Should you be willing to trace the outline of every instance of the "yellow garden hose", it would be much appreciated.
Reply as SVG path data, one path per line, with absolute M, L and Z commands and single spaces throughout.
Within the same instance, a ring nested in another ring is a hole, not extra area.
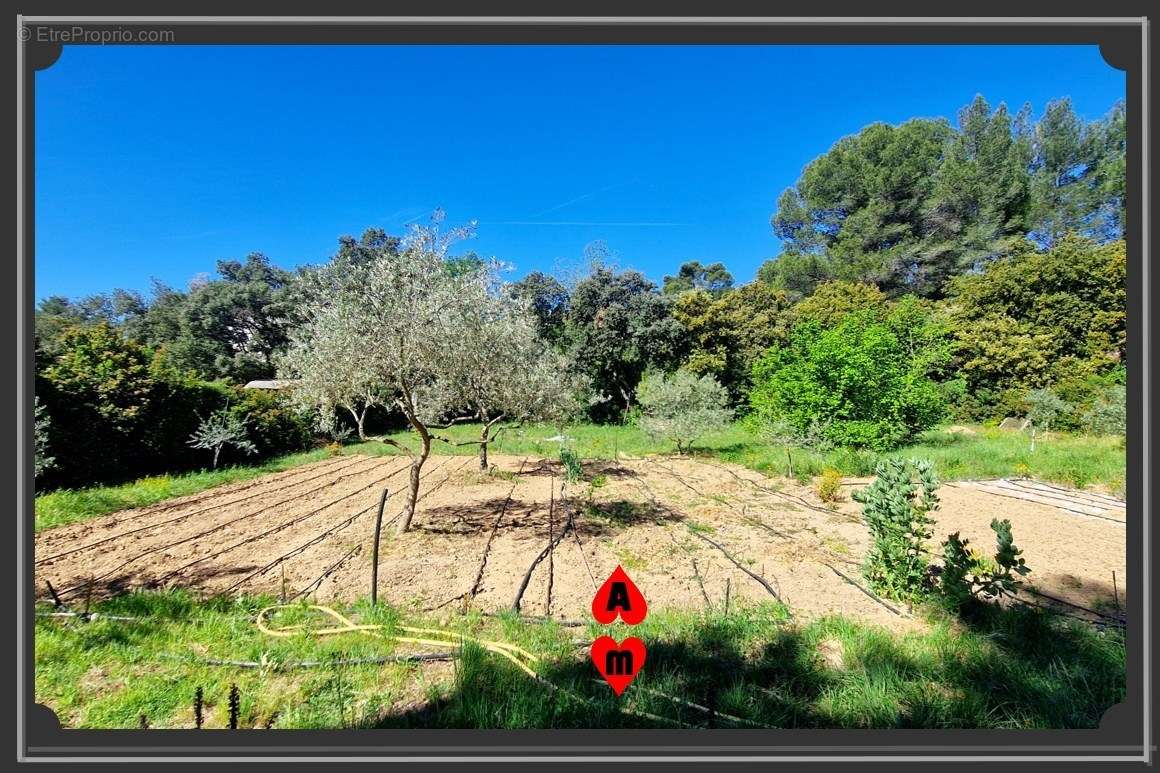
M 339 625 L 320 628 L 308 628 L 305 623 L 271 628 L 267 619 L 270 614 L 282 609 L 303 609 L 297 605 L 274 605 L 263 609 L 257 614 L 256 625 L 262 633 L 277 637 L 290 637 L 303 632 L 316 636 L 322 636 L 346 633 L 362 633 L 379 638 L 388 639 L 398 642 L 452 648 L 460 646 L 466 642 L 471 642 L 486 650 L 506 658 L 530 676 L 538 679 L 538 674 L 517 656 L 518 655 L 533 663 L 539 660 L 537 656 L 515 645 L 501 642 L 480 639 L 456 632 L 438 629 L 397 626 L 398 630 L 409 633 L 427 634 L 446 638 L 424 638 L 388 635 L 383 632 L 384 625 L 357 624 L 330 607 L 319 605 L 307 605 L 309 609 L 318 611 L 334 619 Z

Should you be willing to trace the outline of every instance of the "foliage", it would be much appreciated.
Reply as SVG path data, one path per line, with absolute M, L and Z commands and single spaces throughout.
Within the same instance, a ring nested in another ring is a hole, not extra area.
M 298 319 L 299 299 L 297 293 L 300 288 L 292 273 L 273 265 L 265 255 L 253 252 L 244 261 L 222 260 L 217 263 L 218 278 L 195 281 L 185 293 L 155 284 L 154 298 L 145 313 L 126 324 L 126 332 L 149 346 L 164 348 L 175 366 L 205 379 L 228 379 L 239 382 L 272 377 L 275 371 L 275 355 L 286 347 L 289 327 Z
M 868 312 L 853 313 L 834 328 L 824 329 L 813 321 L 795 327 L 789 345 L 771 348 L 754 366 L 754 388 L 750 396 L 752 408 L 763 421 L 786 420 L 802 437 L 813 428 L 833 443 L 881 450 L 898 445 L 937 422 L 946 411 L 942 396 L 934 382 L 927 375 L 930 353 L 922 347 L 908 347 L 888 325 L 875 321 Z
M 790 313 L 794 323 L 813 321 L 824 327 L 833 327 L 855 312 L 866 312 L 879 321 L 884 320 L 889 312 L 889 302 L 887 296 L 873 284 L 845 281 L 829 281 L 818 285 L 814 292 L 793 306 Z
M 37 395 L 34 399 L 34 478 L 40 478 L 43 473 L 55 465 L 55 458 L 49 454 L 50 441 L 49 432 L 51 428 L 51 420 Z
M 763 268 L 762 278 L 788 290 L 808 294 L 817 283 L 833 278 L 872 282 L 892 296 L 910 292 L 925 297 L 941 297 L 948 279 L 1015 251 L 1021 238 L 1029 233 L 1040 244 L 1049 244 L 1073 230 L 1103 241 L 1119 238 L 1122 233 L 1125 153 L 1123 105 L 1117 105 L 1107 117 L 1086 125 L 1076 116 L 1068 99 L 1050 103 L 1039 122 L 1033 124 L 1028 105 L 1012 117 L 1003 104 L 994 109 L 980 96 L 959 112 L 957 128 L 941 120 L 913 119 L 896 126 L 877 123 L 837 142 L 828 152 L 808 164 L 796 184 L 781 195 L 771 222 L 784 247 L 783 255 Z
M 1126 390 L 1124 386 L 1114 385 L 1107 389 L 1087 411 L 1084 415 L 1084 426 L 1088 431 L 1096 434 L 1115 435 L 1124 435 L 1126 431 Z
M 939 482 L 930 461 L 891 459 L 879 464 L 875 472 L 876 478 L 870 485 L 851 496 L 863 506 L 863 517 L 869 529 L 872 542 L 863 565 L 863 574 L 875 591 L 891 598 L 908 601 L 918 600 L 926 591 L 927 567 L 924 544 L 933 534 L 931 513 L 939 508 L 937 489 Z
M 976 597 L 989 601 L 1014 594 L 1022 584 L 1021 578 L 1030 573 L 1030 569 L 1021 555 L 1022 551 L 1014 545 L 1010 520 L 993 519 L 990 524 L 997 538 L 997 551 L 992 559 L 985 560 L 968 547 L 968 539 L 960 538 L 958 532 L 950 534 L 944 542 L 942 551 L 944 562 L 939 578 L 938 588 L 944 599 L 957 609 L 969 600 Z
M 820 500 L 828 504 L 836 503 L 841 500 L 842 494 L 841 488 L 843 480 L 842 472 L 832 467 L 829 467 L 823 470 L 817 484 L 816 492 Z
M 558 454 L 559 458 L 565 469 L 565 479 L 570 482 L 575 482 L 581 479 L 583 474 L 582 459 L 580 455 L 573 449 L 569 447 L 561 447 Z
M 1004 390 L 1045 387 L 1058 381 L 1111 372 L 1124 365 L 1126 353 L 1126 253 L 1123 241 L 1100 245 L 1078 237 L 1065 237 L 1044 252 L 1027 247 L 1011 257 L 991 263 L 981 273 L 964 275 L 952 281 L 949 320 L 955 334 L 954 366 L 972 394 L 989 395 L 992 405 Z
M 713 377 L 706 375 L 698 377 L 686 371 L 678 371 L 672 374 L 648 373 L 642 380 L 638 390 L 638 399 L 642 410 L 637 422 L 649 435 L 668 438 L 676 444 L 678 453 L 682 453 L 706 432 L 726 425 L 731 417 L 727 393 Z
M 664 294 L 677 294 L 693 290 L 698 290 L 714 294 L 725 292 L 733 287 L 734 279 L 723 263 L 717 262 L 707 265 L 703 265 L 698 261 L 690 261 L 682 264 L 676 276 L 665 276 L 662 289 Z
M 572 293 L 566 331 L 569 356 L 578 372 L 588 378 L 600 401 L 590 408 L 591 417 L 599 421 L 615 419 L 632 406 L 636 387 L 645 371 L 651 368 L 668 369 L 679 363 L 683 350 L 683 328 L 670 314 L 671 300 L 661 295 L 655 285 L 637 271 L 618 272 L 599 264 L 577 285 Z
M 250 455 L 255 454 L 258 448 L 247 438 L 246 419 L 228 411 L 228 407 L 211 414 L 200 422 L 197 428 L 188 440 L 190 447 L 212 451 L 213 455 L 212 469 L 216 469 L 221 451 L 228 445 Z
M 429 426 L 456 407 L 459 383 L 478 374 L 479 362 L 463 357 L 464 351 L 481 351 L 486 339 L 479 312 L 498 292 L 497 265 L 492 261 L 449 262 L 451 245 L 474 234 L 474 223 L 444 232 L 441 228 L 444 213 L 437 211 L 428 225 L 415 225 L 397 248 L 384 246 L 359 264 L 332 264 L 313 275 L 314 292 L 303 310 L 305 322 L 291 333 L 291 353 L 285 362 L 295 364 L 317 358 L 317 371 L 354 372 L 354 378 L 342 380 L 349 386 L 355 383 L 371 387 L 377 397 L 401 412 L 417 437 L 418 446 L 384 438 L 410 455 L 412 462 L 407 502 L 398 523 L 399 532 L 408 530 L 419 494 L 420 470 L 430 454 L 432 438 Z M 324 413 L 331 405 L 332 393 L 326 388 L 310 393 L 311 402 Z M 299 373 L 291 369 L 283 374 L 292 378 Z
M 751 385 L 752 365 L 763 352 L 776 343 L 784 342 L 788 338 L 787 312 L 789 305 L 787 294 L 757 281 L 715 295 L 705 291 L 697 290 L 681 293 L 673 305 L 672 316 L 684 329 L 689 351 L 681 368 L 698 375 L 711 375 L 726 388 L 733 404 L 743 403 Z
M 561 343 L 564 335 L 564 327 L 569 311 L 570 296 L 566 287 L 557 278 L 535 270 L 521 280 L 512 284 L 510 290 L 511 296 L 528 304 L 536 318 L 538 332 L 541 338 L 555 346 Z
M 1065 98 L 1048 103 L 1044 116 L 1035 127 L 1034 140 L 1036 151 L 1031 167 L 1031 184 L 1033 202 L 1031 225 L 1032 236 L 1040 243 L 1051 244 L 1071 231 L 1102 241 L 1121 238 L 1123 233 L 1126 147 L 1126 117 L 1124 103 L 1118 103 L 1101 119 L 1086 124 L 1076 113 L 1069 98 Z

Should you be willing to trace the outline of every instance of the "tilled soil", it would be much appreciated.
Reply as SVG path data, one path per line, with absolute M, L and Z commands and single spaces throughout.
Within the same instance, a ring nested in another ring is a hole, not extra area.
M 899 629 L 919 625 L 859 589 L 859 566 L 869 541 L 849 492 L 866 482 L 849 480 L 843 501 L 827 508 L 808 487 L 716 461 L 670 457 L 587 463 L 585 481 L 566 483 L 559 463 L 533 458 L 491 456 L 501 475 L 480 474 L 475 457 L 431 457 L 424 467 L 418 511 L 407 534 L 395 533 L 410 461 L 401 457 L 342 456 L 251 481 L 40 533 L 36 537 L 37 589 L 48 598 L 47 580 L 69 606 L 134 588 L 180 586 L 202 594 L 242 592 L 347 601 L 368 595 L 374 518 L 383 489 L 389 489 L 380 554 L 379 598 L 419 610 L 510 609 L 532 562 L 570 521 L 574 527 L 534 569 L 519 602 L 522 613 L 586 620 L 594 591 L 619 563 L 631 575 L 653 609 L 721 607 L 726 601 L 773 599 L 760 577 L 804 620 L 834 612 Z M 1126 528 L 1116 521 L 1082 516 L 1048 504 L 1002 497 L 975 487 L 948 485 L 941 487 L 935 541 L 956 530 L 984 553 L 994 552 L 993 518 L 1008 518 L 1032 573 L 1027 579 L 1041 590 L 1085 607 L 1113 601 L 1112 571 L 1124 604 Z

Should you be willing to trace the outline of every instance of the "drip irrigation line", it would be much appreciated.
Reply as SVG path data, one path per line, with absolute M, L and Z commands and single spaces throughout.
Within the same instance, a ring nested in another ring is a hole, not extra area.
M 274 559 L 264 566 L 252 572 L 225 589 L 222 593 L 227 593 L 239 587 L 254 578 L 261 575 L 291 558 L 304 552 L 311 547 L 323 541 L 334 534 L 352 525 L 358 518 L 374 509 L 373 505 L 358 512 L 330 528 L 317 535 L 305 543 Z M 368 485 L 359 491 L 353 493 L 358 493 L 386 481 L 384 478 L 383 481 L 378 481 Z M 431 469 L 426 475 L 432 474 L 444 465 L 440 464 Z M 399 470 L 386 477 L 391 477 L 403 470 Z M 267 535 L 263 534 L 256 536 L 259 538 Z M 220 551 L 218 555 L 229 550 L 225 551 Z
M 174 569 L 158 578 L 157 582 L 162 583 L 191 567 L 201 563 L 221 556 L 245 545 L 256 542 L 318 515 L 336 505 L 384 483 L 403 470 L 396 470 L 379 479 L 371 482 L 356 490 L 342 496 L 302 515 L 293 517 L 289 520 L 237 542 L 229 546 L 200 557 Z
M 853 586 L 880 605 L 895 614 L 901 617 L 909 617 L 909 616 L 880 597 L 832 565 L 827 562 L 820 562 L 841 578 L 847 583 Z
M 535 558 L 527 570 L 517 591 L 511 607 L 512 611 L 518 614 L 520 610 L 520 604 L 523 596 L 530 582 L 531 577 L 535 569 L 555 548 L 567 535 L 568 531 L 572 529 L 573 525 L 570 510 L 568 515 L 559 535 L 552 539 L 549 543 Z
M 292 596 L 290 600 L 295 600 L 312 592 L 318 589 L 324 580 L 362 550 L 362 545 L 358 544 L 341 558 L 329 567 L 314 581 Z
M 41 565 L 133 534 L 178 522 L 200 514 L 287 489 L 330 475 L 338 469 L 350 469 L 366 460 L 356 459 L 355 463 L 342 466 L 328 466 L 325 472 L 267 490 L 261 491 L 251 495 L 197 510 L 155 523 L 148 524 L 119 533 L 78 547 L 36 560 L 35 565 Z M 307 494 L 325 487 L 328 483 L 300 494 Z M 309 471 L 318 471 L 317 466 Z
M 484 573 L 491 545 L 511 501 L 517 482 L 513 483 L 503 504 L 498 515 L 493 523 L 483 549 L 479 565 L 472 584 L 468 592 L 457 597 L 451 601 L 455 601 L 467 594 L 469 600 L 474 599 L 478 592 Z M 522 472 L 527 460 L 526 456 L 521 462 L 516 475 L 519 476 Z
M 184 658 L 172 655 L 172 659 L 204 665 L 250 669 L 267 669 L 273 671 L 339 666 L 378 665 L 402 663 L 458 660 L 460 654 L 455 652 L 421 652 L 417 653 L 360 658 L 296 661 L 292 662 L 234 660 L 230 659 L 196 658 Z
M 293 496 L 262 508 L 177 541 L 148 549 L 124 561 L 101 575 L 67 589 L 62 595 L 73 593 L 84 589 L 93 587 L 97 582 L 110 576 L 140 559 L 182 544 L 193 541 L 214 533 L 236 523 L 256 516 L 279 504 L 283 504 L 297 497 Z M 361 470 L 359 473 L 351 473 L 341 476 L 329 485 L 333 485 L 346 478 L 366 472 Z M 389 473 L 388 478 L 398 473 L 396 472 Z

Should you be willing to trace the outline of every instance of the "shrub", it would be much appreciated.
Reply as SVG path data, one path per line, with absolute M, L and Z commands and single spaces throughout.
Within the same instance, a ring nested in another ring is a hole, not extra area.
M 930 364 L 928 353 L 902 344 L 896 332 L 867 313 L 853 313 L 832 329 L 822 329 L 817 323 L 807 322 L 794 329 L 789 346 L 772 348 L 754 366 L 754 386 L 750 398 L 752 409 L 766 422 L 787 421 L 802 438 L 813 432 L 838 445 L 885 450 L 895 447 L 936 424 L 946 413 L 946 402 L 935 382 L 927 374 Z
M 841 500 L 842 473 L 838 470 L 831 467 L 823 470 L 816 487 L 816 492 L 821 501 L 832 504 Z
M 55 465 L 55 460 L 49 453 L 49 430 L 51 426 L 51 421 L 38 397 L 34 397 L 34 478 L 40 478 L 43 473 Z
M 1031 572 L 1021 555 L 1022 551 L 1014 545 L 1010 520 L 992 519 L 991 526 L 997 538 L 997 551 L 992 559 L 986 559 L 976 552 L 968 548 L 968 540 L 959 537 L 957 532 L 950 535 L 943 544 L 944 565 L 939 578 L 939 589 L 944 599 L 955 608 L 978 596 L 987 601 L 995 600 L 1004 595 L 1013 595 L 1022 584 L 1021 578 Z
M 667 438 L 676 444 L 678 453 L 683 453 L 704 433 L 725 426 L 731 418 L 727 392 L 712 376 L 705 375 L 698 377 L 684 370 L 670 375 L 650 373 L 643 378 L 637 390 L 637 397 L 641 410 L 638 421 L 642 429 L 651 436 Z
M 1095 434 L 1122 435 L 1126 434 L 1126 390 L 1124 386 L 1114 385 L 1106 389 L 1083 416 L 1083 424 L 1086 430 Z
M 80 486 L 121 481 L 155 473 L 181 471 L 201 466 L 205 458 L 189 448 L 188 439 L 198 429 L 200 418 L 228 406 L 231 413 L 246 422 L 258 457 L 302 450 L 311 442 L 310 419 L 293 411 L 281 395 L 202 381 L 174 367 L 164 350 L 152 351 L 106 324 L 74 326 L 63 331 L 52 356 L 38 366 L 36 393 L 45 413 L 52 416 L 52 468 L 42 468 L 44 487 Z
M 864 518 L 869 530 L 872 544 L 863 565 L 863 574 L 875 591 L 891 598 L 908 601 L 915 601 L 927 591 L 928 562 L 925 556 L 925 542 L 931 537 L 933 520 L 928 514 L 938 509 L 939 501 L 936 492 L 939 484 L 932 463 L 924 460 L 889 459 L 879 463 L 876 469 L 876 479 L 867 487 L 853 494 L 853 498 L 862 505 Z
M 232 447 L 252 456 L 258 449 L 247 437 L 247 420 L 230 412 L 227 406 L 202 420 L 188 442 L 193 448 L 208 450 L 213 452 L 212 465 L 216 470 L 221 452 L 225 447 Z

